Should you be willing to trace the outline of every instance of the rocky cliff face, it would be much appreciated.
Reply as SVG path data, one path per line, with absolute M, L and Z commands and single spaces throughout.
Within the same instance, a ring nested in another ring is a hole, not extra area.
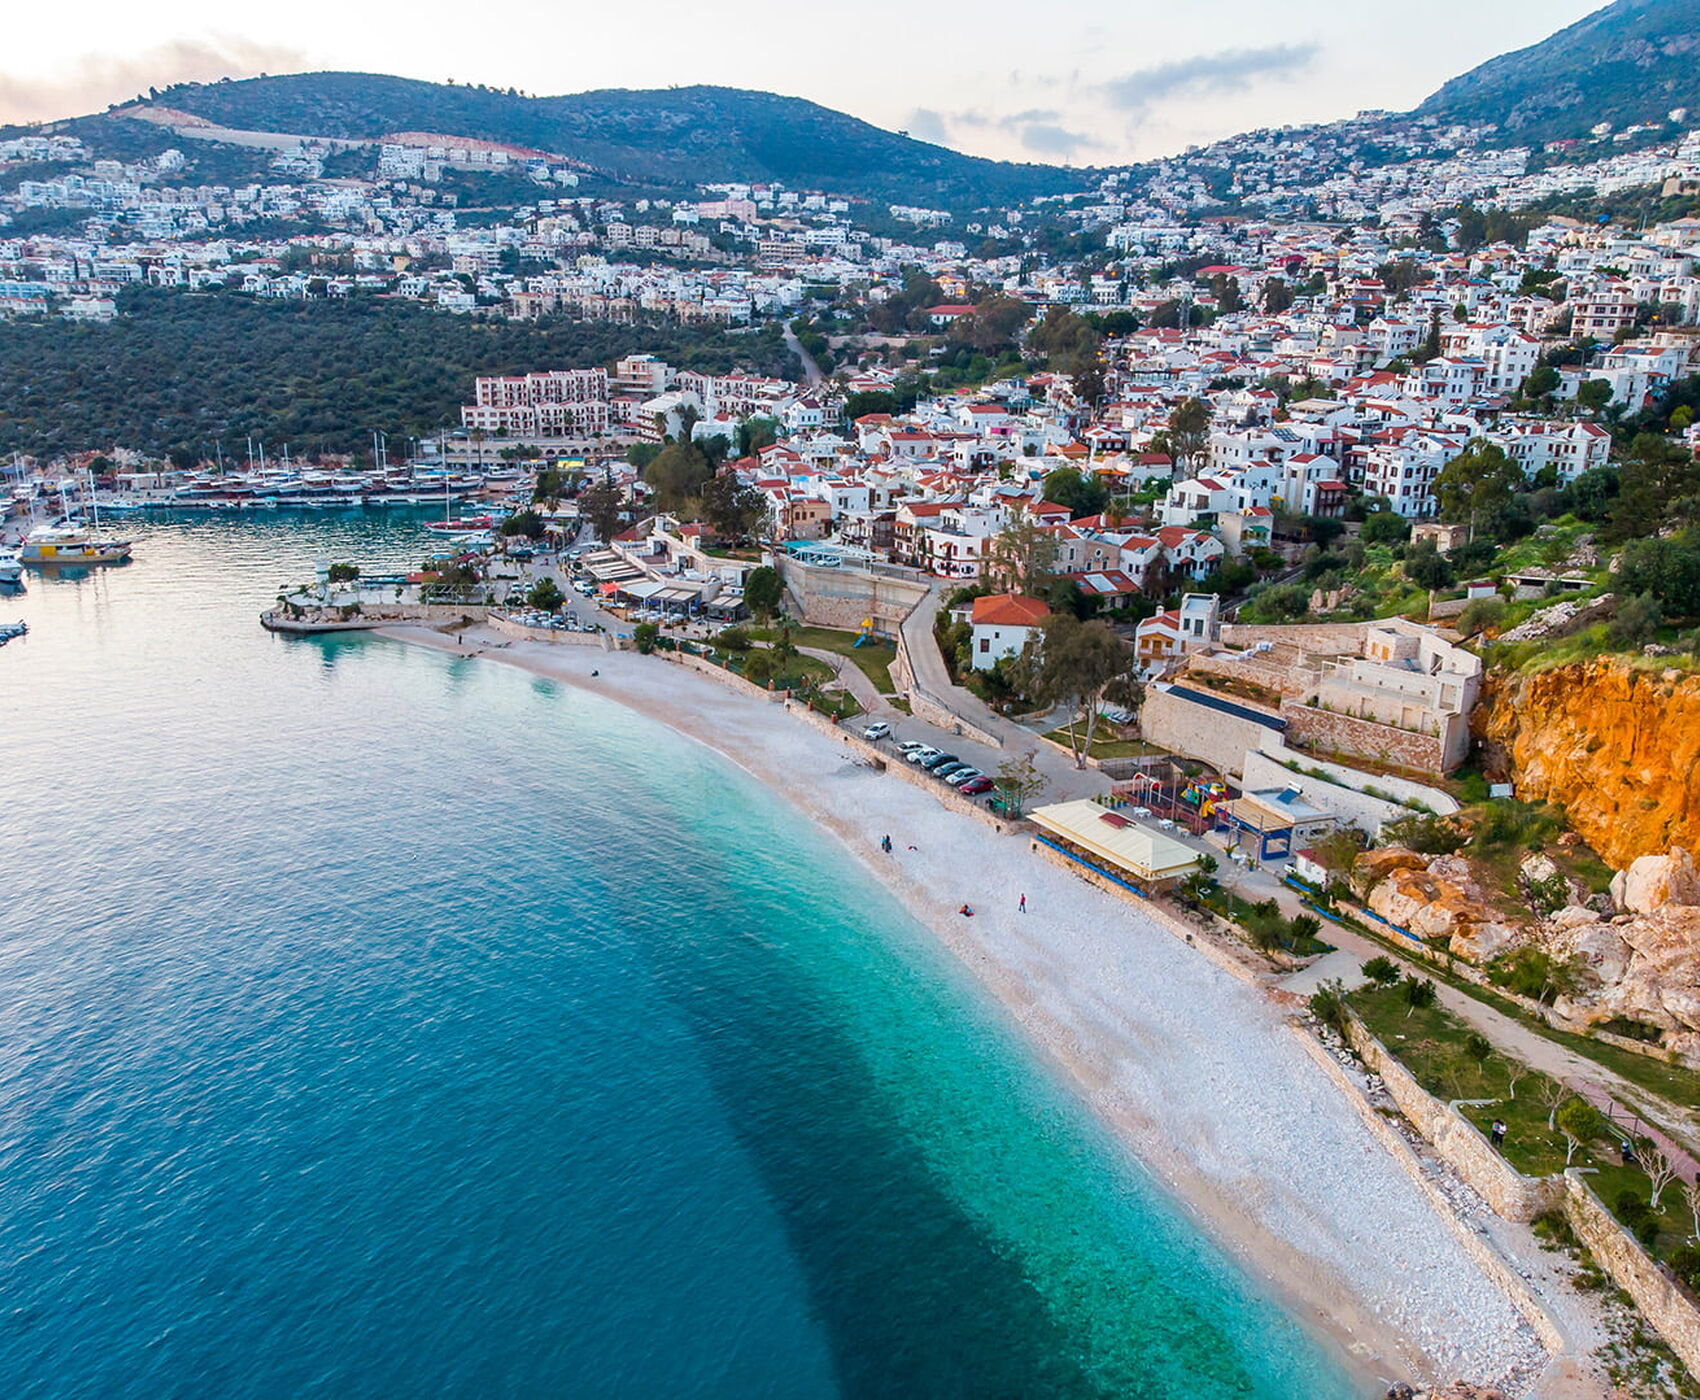
M 1520 798 L 1550 800 L 1565 807 L 1572 825 L 1611 866 L 1622 869 L 1639 857 L 1679 845 L 1700 849 L 1700 674 L 1640 669 L 1620 659 L 1607 658 L 1494 681 L 1479 726 L 1490 752 L 1489 771 L 1515 781 Z

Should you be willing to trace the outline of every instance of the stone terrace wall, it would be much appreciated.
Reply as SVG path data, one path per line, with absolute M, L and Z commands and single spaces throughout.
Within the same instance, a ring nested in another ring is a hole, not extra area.
M 1212 709 L 1156 688 L 1148 688 L 1140 713 L 1141 732 L 1148 742 L 1171 752 L 1198 759 L 1237 775 L 1242 771 L 1246 752 L 1255 750 L 1274 732 L 1265 726 Z
M 1700 1307 L 1657 1266 L 1639 1244 L 1621 1227 L 1592 1192 L 1578 1171 L 1565 1173 L 1565 1214 L 1573 1229 L 1608 1274 L 1630 1295 L 1637 1307 L 1692 1372 L 1700 1376 Z
M 1282 705 L 1282 715 L 1288 722 L 1287 741 L 1300 745 L 1310 744 L 1329 752 L 1358 755 L 1437 774 L 1444 772 L 1444 744 L 1440 737 L 1415 733 L 1360 718 L 1322 710 L 1289 701 Z
M 1373 622 L 1275 625 L 1226 624 L 1221 629 L 1221 641 L 1229 645 L 1250 647 L 1262 642 L 1291 643 L 1313 655 L 1360 656 L 1365 634 Z
M 793 558 L 784 558 L 779 563 L 789 593 L 805 623 L 847 630 L 859 629 L 866 618 L 873 618 L 879 631 L 892 634 L 926 595 L 928 587 L 924 579 L 889 575 L 852 568 L 828 568 L 804 564 Z
M 1561 1178 L 1535 1179 L 1523 1175 L 1510 1166 L 1478 1129 L 1449 1105 L 1431 1096 L 1355 1017 L 1348 1022 L 1350 1044 L 1369 1069 L 1381 1077 L 1398 1108 L 1456 1171 L 1505 1219 L 1526 1223 L 1562 1202 L 1565 1190 Z
M 1185 670 L 1188 674 L 1221 676 L 1252 682 L 1284 696 L 1299 698 L 1313 691 L 1320 676 L 1317 672 L 1282 664 L 1265 653 L 1219 652 L 1196 654 L 1188 658 Z M 1225 698 L 1232 700 L 1237 698 L 1229 692 L 1214 692 L 1209 685 L 1200 685 L 1200 689 L 1223 694 Z

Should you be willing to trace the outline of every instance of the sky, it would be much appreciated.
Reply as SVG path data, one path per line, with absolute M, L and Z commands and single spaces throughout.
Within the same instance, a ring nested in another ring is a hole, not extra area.
M 1339 119 L 1366 108 L 1409 109 L 1448 79 L 1499 53 L 1536 42 L 1600 6 L 1592 0 L 1432 0 L 1413 10 L 1329 0 L 1065 0 L 1060 4 L 991 0 L 921 15 L 901 0 L 802 9 L 789 0 L 748 0 L 733 8 L 691 0 L 648 0 L 641 6 L 515 0 L 485 15 L 436 0 L 418 0 L 398 23 L 394 7 L 298 0 L 286 7 L 232 7 L 227 0 L 160 0 L 154 5 L 84 0 L 72 25 L 52 6 L 35 5 L 10 15 L 0 58 L 0 122 L 36 121 L 86 113 L 176 81 L 333 68 L 486 84 L 539 94 L 708 83 L 793 94 L 964 152 L 1006 159 L 1094 165 L 1160 156 L 1254 127 Z

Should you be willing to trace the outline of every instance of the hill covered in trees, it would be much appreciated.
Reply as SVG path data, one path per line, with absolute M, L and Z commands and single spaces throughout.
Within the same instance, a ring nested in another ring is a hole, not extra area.
M 1639 122 L 1663 124 L 1672 108 L 1700 109 L 1700 6 L 1692 0 L 1617 0 L 1540 43 L 1494 59 L 1444 85 L 1418 108 L 1418 113 L 1467 122 L 1496 122 L 1519 143 L 1582 137 L 1602 120 L 1619 128 Z
M 369 446 L 371 429 L 415 437 L 459 424 L 459 406 L 470 400 L 474 376 L 608 364 L 627 352 L 649 351 L 683 367 L 719 372 L 741 367 L 768 373 L 795 372 L 777 327 L 742 336 L 669 325 L 642 326 L 552 319 L 526 323 L 449 315 L 414 303 L 376 298 L 306 302 L 256 299 L 236 293 L 191 294 L 140 288 L 124 293 L 121 318 L 101 326 L 36 320 L 0 322 L 0 452 L 50 453 L 126 447 L 162 453 L 178 447 L 209 457 L 220 439 L 227 455 L 239 451 L 247 433 L 302 455 L 316 450 L 353 451 Z
M 909 138 L 800 98 L 709 85 L 660 90 L 609 90 L 534 98 L 512 90 L 437 84 L 390 76 L 331 71 L 171 87 L 150 95 L 150 101 L 227 127 L 328 137 L 373 139 L 407 130 L 470 137 L 546 151 L 583 163 L 617 181 L 650 186 L 685 187 L 708 181 L 781 182 L 790 187 L 923 205 L 969 206 L 1000 203 L 1077 188 L 1079 177 L 1059 168 L 983 160 Z

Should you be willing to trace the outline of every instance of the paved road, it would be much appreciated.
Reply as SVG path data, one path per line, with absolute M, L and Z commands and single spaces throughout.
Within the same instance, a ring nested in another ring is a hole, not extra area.
M 814 387 L 823 381 L 824 375 L 818 364 L 800 343 L 789 323 L 783 323 L 782 335 L 786 346 L 799 359 L 807 386 Z

